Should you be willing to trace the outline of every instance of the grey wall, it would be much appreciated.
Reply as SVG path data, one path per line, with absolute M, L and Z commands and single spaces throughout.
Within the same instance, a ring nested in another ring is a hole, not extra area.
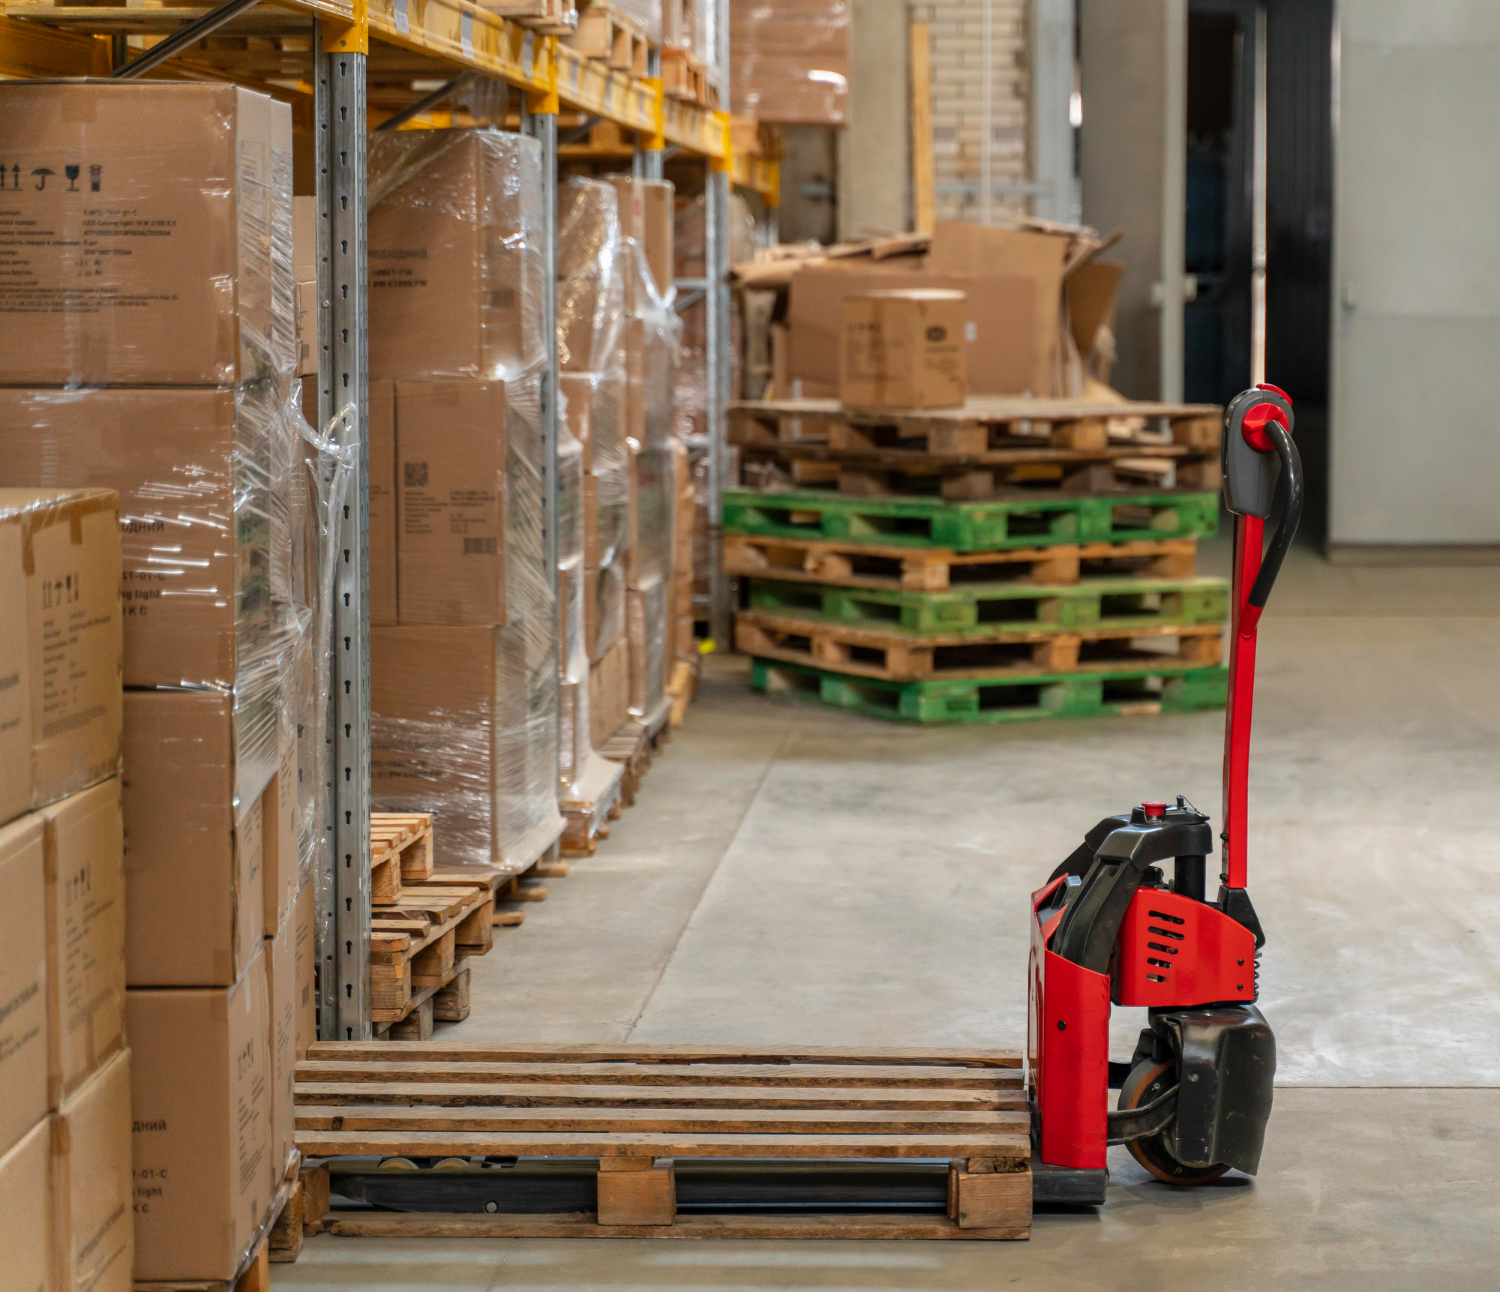
M 1492 0 L 1341 0 L 1337 12 L 1340 53 L 1335 151 L 1330 535 L 1333 552 L 1374 545 L 1489 546 L 1500 544 L 1500 436 L 1496 429 L 1494 368 L 1500 349 L 1500 162 L 1495 124 L 1500 118 L 1500 9 Z
M 848 105 L 849 125 L 839 133 L 838 237 L 848 240 L 873 232 L 899 232 L 909 228 L 909 113 L 907 0 L 854 0 L 850 4 L 851 68 Z

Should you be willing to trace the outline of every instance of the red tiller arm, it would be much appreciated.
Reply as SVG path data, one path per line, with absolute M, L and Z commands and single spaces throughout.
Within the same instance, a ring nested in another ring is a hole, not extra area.
M 1245 889 L 1247 879 L 1246 831 L 1249 764 L 1258 622 L 1301 516 L 1305 485 L 1299 455 L 1291 436 L 1293 421 L 1290 397 L 1274 386 L 1261 386 L 1237 396 L 1227 410 L 1224 448 L 1225 504 L 1235 516 L 1229 699 L 1224 742 L 1221 880 L 1228 889 Z M 1268 548 L 1264 548 L 1264 525 L 1278 495 L 1282 498 L 1281 517 Z

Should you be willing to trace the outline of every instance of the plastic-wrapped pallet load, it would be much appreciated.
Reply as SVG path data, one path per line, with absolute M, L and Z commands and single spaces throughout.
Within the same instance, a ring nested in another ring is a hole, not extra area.
M 372 494 L 389 489 L 393 541 L 372 540 L 373 584 L 394 590 L 395 623 L 372 629 L 373 791 L 377 810 L 433 812 L 435 845 L 441 865 L 495 865 L 513 874 L 534 862 L 562 829 L 557 804 L 557 613 L 544 554 L 540 395 L 543 366 L 541 152 L 535 140 L 491 129 L 378 133 L 372 137 L 370 157 L 371 369 L 379 396 L 394 404 L 386 452 L 372 456 Z
M 849 34 L 850 6 L 847 0 L 731 0 L 731 55 L 730 86 L 734 113 L 773 123 L 845 126 L 850 65 Z

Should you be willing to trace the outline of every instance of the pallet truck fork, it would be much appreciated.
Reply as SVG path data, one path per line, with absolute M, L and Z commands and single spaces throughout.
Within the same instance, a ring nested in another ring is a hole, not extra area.
M 1258 1007 L 1258 953 L 1265 939 L 1247 891 L 1246 819 L 1249 749 L 1258 622 L 1300 519 L 1304 488 L 1290 399 L 1276 387 L 1263 385 L 1239 394 L 1226 411 L 1223 456 L 1225 504 L 1235 519 L 1230 693 L 1224 743 L 1221 883 L 1212 902 L 1205 895 L 1205 867 L 1214 842 L 1209 818 L 1179 795 L 1174 805 L 1150 801 L 1099 822 L 1032 898 L 1028 1067 L 1038 1197 L 1103 1202 L 1107 1146 L 1122 1143 L 1151 1174 L 1174 1185 L 1200 1184 L 1233 1169 L 1255 1175 L 1272 1102 L 1276 1041 Z M 1112 1063 L 1108 1055 L 1110 1004 L 1148 1007 L 1148 1021 L 1129 1063 Z M 1265 523 L 1280 497 L 1280 521 L 1263 553 Z M 1109 1110 L 1109 1091 L 1118 1088 L 1118 1108 Z

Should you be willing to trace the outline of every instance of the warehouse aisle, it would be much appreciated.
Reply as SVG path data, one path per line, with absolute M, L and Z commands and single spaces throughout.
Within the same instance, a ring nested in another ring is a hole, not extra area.
M 1488 1286 L 1500 1222 L 1489 1202 L 1499 1184 L 1500 1091 L 1377 1087 L 1500 1087 L 1500 904 L 1491 885 L 1500 691 L 1494 666 L 1500 618 L 1500 569 L 1346 570 L 1295 552 L 1264 625 L 1252 805 L 1252 890 L 1269 932 L 1263 1004 L 1278 1033 L 1282 1084 L 1261 1180 L 1179 1195 L 1153 1183 L 1118 1149 L 1111 1203 L 1096 1217 L 1040 1218 L 1030 1245 L 401 1243 L 320 1238 L 275 1279 L 281 1287 L 350 1286 L 381 1263 L 380 1286 L 690 1286 L 979 1287 L 1010 1270 L 1061 1287 L 1163 1285 L 1174 1261 L 1221 1288 L 1281 1286 L 1276 1273 L 1316 1276 L 1319 1286 L 1416 1287 L 1441 1258 L 1445 1287 Z M 446 1037 L 570 1040 L 1007 1045 L 1024 1037 L 1025 896 L 1097 817 L 1140 797 L 1182 792 L 1217 814 L 1220 714 L 930 729 L 878 723 L 800 702 L 772 702 L 749 692 L 743 660 L 711 659 L 700 700 L 609 840 L 475 966 L 473 1016 Z M 1206 553 L 1205 565 L 1227 564 L 1222 545 Z

